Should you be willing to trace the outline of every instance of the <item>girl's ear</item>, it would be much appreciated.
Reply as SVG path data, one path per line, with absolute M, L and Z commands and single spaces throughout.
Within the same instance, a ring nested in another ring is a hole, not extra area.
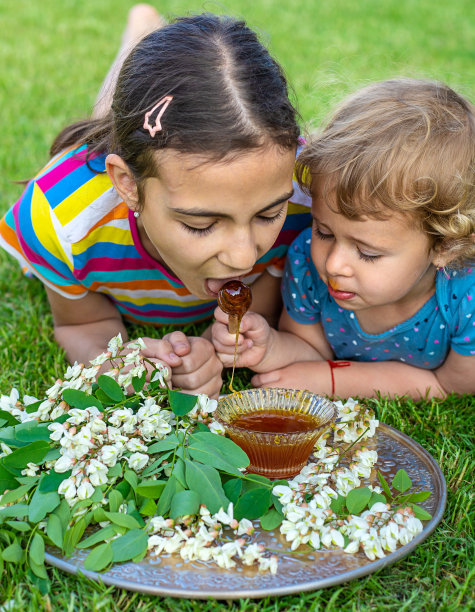
M 106 156 L 105 165 L 107 173 L 112 183 L 116 190 L 130 209 L 133 211 L 137 210 L 139 202 L 138 191 L 136 181 L 129 167 L 123 159 L 116 154 L 110 154 Z

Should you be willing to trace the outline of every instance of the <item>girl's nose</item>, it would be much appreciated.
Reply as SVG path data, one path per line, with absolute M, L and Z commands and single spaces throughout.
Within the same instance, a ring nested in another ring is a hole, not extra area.
M 329 276 L 350 276 L 352 272 L 349 262 L 349 255 L 344 247 L 335 242 L 331 246 L 327 254 L 326 263 L 326 271 Z
M 230 237 L 229 235 L 222 247 L 221 252 L 218 258 L 222 264 L 236 271 L 242 272 L 246 272 L 252 269 L 258 258 L 258 250 L 255 238 L 251 230 L 244 230 L 233 233 Z

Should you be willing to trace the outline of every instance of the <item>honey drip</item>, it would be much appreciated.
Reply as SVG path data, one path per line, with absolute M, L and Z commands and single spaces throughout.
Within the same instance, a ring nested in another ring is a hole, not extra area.
M 229 315 L 228 327 L 229 333 L 235 334 L 235 345 L 231 381 L 228 387 L 232 393 L 236 392 L 232 385 L 234 376 L 237 354 L 237 350 L 239 335 L 239 331 L 242 318 L 249 308 L 252 301 L 252 293 L 250 287 L 237 280 L 233 280 L 224 284 L 218 293 L 218 304 L 222 311 Z

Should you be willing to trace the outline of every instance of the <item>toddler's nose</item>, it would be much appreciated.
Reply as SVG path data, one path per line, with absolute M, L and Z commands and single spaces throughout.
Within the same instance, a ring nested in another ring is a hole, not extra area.
M 332 246 L 327 255 L 326 262 L 326 271 L 329 277 L 347 276 L 351 276 L 351 269 L 349 262 L 348 255 L 344 247 L 342 247 L 335 243 Z

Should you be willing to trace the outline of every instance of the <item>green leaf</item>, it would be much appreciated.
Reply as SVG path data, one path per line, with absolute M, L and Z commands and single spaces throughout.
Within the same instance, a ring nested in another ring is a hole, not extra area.
M 28 579 L 39 591 L 43 596 L 47 595 L 49 593 L 51 584 L 48 577 L 44 578 L 39 577 L 33 573 L 32 569 L 28 568 L 26 574 Z M 43 568 L 44 570 L 44 565 Z
M 135 375 L 132 379 L 132 385 L 136 393 L 140 392 L 143 388 L 145 384 L 146 376 L 147 372 L 145 370 L 140 377 L 136 376 Z
M 0 521 L 6 518 L 11 517 L 22 517 L 27 516 L 28 512 L 28 504 L 16 504 L 11 506 L 0 509 Z
M 101 571 L 113 562 L 113 552 L 112 547 L 110 543 L 103 543 L 94 548 L 89 554 L 84 561 L 84 569 L 91 571 Z
M 4 561 L 12 563 L 18 563 L 22 560 L 24 551 L 23 550 L 19 543 L 15 540 L 12 544 L 5 548 L 2 552 L 2 557 Z
M 346 503 L 346 497 L 338 494 L 338 497 L 331 500 L 330 507 L 333 512 L 339 516 L 343 514 L 344 512 L 345 507 Z
M 174 466 L 172 474 L 176 478 L 177 482 L 181 485 L 183 489 L 187 488 L 186 481 L 185 468 L 185 464 L 183 459 L 177 458 Z
M 276 528 L 282 523 L 283 519 L 283 515 L 279 513 L 279 512 L 272 508 L 265 514 L 261 517 L 260 521 L 262 529 L 269 531 Z
M 50 444 L 41 440 L 40 441 L 36 441 L 15 450 L 10 454 L 2 458 L 2 464 L 7 469 L 13 468 L 16 469 L 24 469 L 29 462 L 37 464 L 43 460 L 50 448 Z
M 71 510 L 67 501 L 64 498 L 60 503 L 58 507 L 54 511 L 54 513 L 60 520 L 63 532 L 67 529 L 68 526 L 71 519 Z
M 29 506 L 28 518 L 30 522 L 36 523 L 44 519 L 46 515 L 55 509 L 60 503 L 60 496 L 55 492 L 41 493 L 37 487 L 32 497 Z
M 62 545 L 64 536 L 64 530 L 60 519 L 58 515 L 51 513 L 48 518 L 47 529 L 46 533 L 55 546 L 62 549 Z
M 228 462 L 234 465 L 234 467 L 247 467 L 250 462 L 248 457 L 242 449 L 230 439 L 216 434 L 203 432 L 197 432 L 192 435 L 189 444 L 190 448 L 199 444 L 200 447 L 206 446 L 217 450 L 226 458 Z
M 149 454 L 153 454 L 175 449 L 179 444 L 179 443 L 175 436 L 175 440 L 170 440 L 166 438 L 155 443 L 148 447 L 147 451 Z
M 271 503 L 271 492 L 269 489 L 261 488 L 255 488 L 243 494 L 238 500 L 235 506 L 234 515 L 237 520 L 244 518 L 251 520 L 256 519 L 266 514 Z
M 117 527 L 113 525 L 108 525 L 105 527 L 100 529 L 78 543 L 75 547 L 79 549 L 88 548 L 96 544 L 112 537 L 116 535 L 118 531 Z
M 35 421 L 29 421 L 15 427 L 15 436 L 18 440 L 27 442 L 42 441 L 50 442 L 50 436 L 51 432 L 48 428 L 48 423 L 41 423 L 41 424 L 34 420 Z
M 140 515 L 147 517 L 156 515 L 157 505 L 157 504 L 154 500 L 150 499 L 146 499 L 141 506 L 139 510 Z
M 223 488 L 227 498 L 235 504 L 242 490 L 242 478 L 232 478 L 226 482 L 223 486 Z
M 113 379 L 109 376 L 104 375 L 100 375 L 97 380 L 97 382 L 101 390 L 110 398 L 116 402 L 124 401 L 125 397 L 122 389 L 118 383 Z
M 372 495 L 372 491 L 367 487 L 361 487 L 350 490 L 346 497 L 346 506 L 349 512 L 355 515 L 359 515 L 367 505 Z
M 107 512 L 106 510 L 105 515 L 107 519 L 116 525 L 123 527 L 127 529 L 136 529 L 140 528 L 140 526 L 136 519 L 128 514 L 117 512 Z
M 63 541 L 63 551 L 66 557 L 70 556 L 73 552 L 78 543 L 82 537 L 86 527 L 86 523 L 84 518 L 80 518 L 72 527 L 66 530 L 65 535 Z
M 143 497 L 150 499 L 158 499 L 163 491 L 167 481 L 155 480 L 150 479 L 141 481 L 136 487 L 135 492 Z
M 194 515 L 198 512 L 200 505 L 200 496 L 196 491 L 188 490 L 177 492 L 172 500 L 171 505 L 170 516 L 174 519 L 181 516 Z
M 0 493 L 4 493 L 7 490 L 16 489 L 18 483 L 10 471 L 6 470 L 2 465 L 0 459 Z
M 378 471 L 377 476 L 378 474 L 378 479 L 384 492 L 386 496 L 389 503 L 393 498 L 388 484 L 384 477 L 380 471 Z
M 116 463 L 113 467 L 109 468 L 108 473 L 108 477 L 111 478 L 122 476 L 122 467 L 120 463 Z
M 218 471 L 213 467 L 194 462 L 189 459 L 185 460 L 186 470 L 186 481 L 189 488 L 197 492 L 200 496 L 201 503 L 205 504 L 211 513 L 215 513 L 221 508 L 228 508 L 229 502 L 226 496 L 223 489 Z
M 4 410 L 0 410 L 0 418 L 6 421 L 6 423 L 10 426 L 14 426 L 20 423 L 13 415 L 8 412 Z
M 105 407 L 107 407 L 114 404 L 116 402 L 100 389 L 99 388 L 95 391 L 94 395 L 102 404 Z
M 411 494 L 408 501 L 415 503 L 417 503 L 426 500 L 429 496 L 430 498 L 431 492 L 429 491 L 419 491 L 421 492 L 416 492 Z
M 177 491 L 177 482 L 176 478 L 172 475 L 168 480 L 163 490 L 158 503 L 156 511 L 157 516 L 163 516 L 167 513 L 170 508 L 172 499 Z
M 198 401 L 198 397 L 196 395 L 186 394 L 178 391 L 170 390 L 168 391 L 170 406 L 173 412 L 177 416 L 184 416 L 190 412 L 194 407 Z
M 248 491 L 257 488 L 265 488 L 272 492 L 272 490 L 275 486 L 274 482 L 270 481 L 267 477 L 256 474 L 251 473 L 247 474 L 243 478 L 243 490 Z
M 43 493 L 53 491 L 57 491 L 59 486 L 63 481 L 71 476 L 72 470 L 62 473 L 58 473 L 52 470 L 47 474 L 42 474 L 38 486 L 39 490 Z
M 382 494 L 376 493 L 378 492 L 373 492 L 370 499 L 368 503 L 368 508 L 371 508 L 374 504 L 379 502 L 383 503 L 387 503 L 386 497 Z
M 123 503 L 124 499 L 121 493 L 116 489 L 112 489 L 108 494 L 109 508 L 111 512 L 117 512 Z
M 399 469 L 392 481 L 393 488 L 402 493 L 408 491 L 412 486 L 412 482 L 404 469 Z
M 28 522 L 16 520 L 15 521 L 7 520 L 5 524 L 18 531 L 22 532 L 26 532 L 31 531 L 31 526 Z
M 79 390 L 71 389 L 64 389 L 62 396 L 63 400 L 72 407 L 79 409 L 84 409 L 93 406 L 97 407 L 99 410 L 103 410 L 103 405 L 98 399 L 91 395 Z
M 124 474 L 124 478 L 130 485 L 131 487 L 134 492 L 138 484 L 138 477 L 136 473 L 134 471 L 130 470 L 126 470 Z
M 2 496 L 0 500 L 0 506 L 13 503 L 17 501 L 26 495 L 26 493 L 32 488 L 33 484 L 23 485 L 15 489 L 9 491 Z
M 432 517 L 432 515 L 426 511 L 426 510 L 419 506 L 415 504 L 410 504 L 414 511 L 415 517 L 419 519 L 420 520 L 430 520 Z
M 44 541 L 37 531 L 33 537 L 30 544 L 29 549 L 29 558 L 31 563 L 32 561 L 38 565 L 43 565 L 45 558 L 45 546 Z
M 241 472 L 220 453 L 220 451 L 215 448 L 209 446 L 208 444 L 197 442 L 188 448 L 189 455 L 195 460 L 207 465 L 209 465 L 225 472 L 225 473 L 237 476 L 241 476 Z
M 129 531 L 124 535 L 114 540 L 111 544 L 113 555 L 113 562 L 123 562 L 131 559 L 141 554 L 145 550 L 147 549 L 148 537 L 146 533 L 139 529 L 134 529 Z

